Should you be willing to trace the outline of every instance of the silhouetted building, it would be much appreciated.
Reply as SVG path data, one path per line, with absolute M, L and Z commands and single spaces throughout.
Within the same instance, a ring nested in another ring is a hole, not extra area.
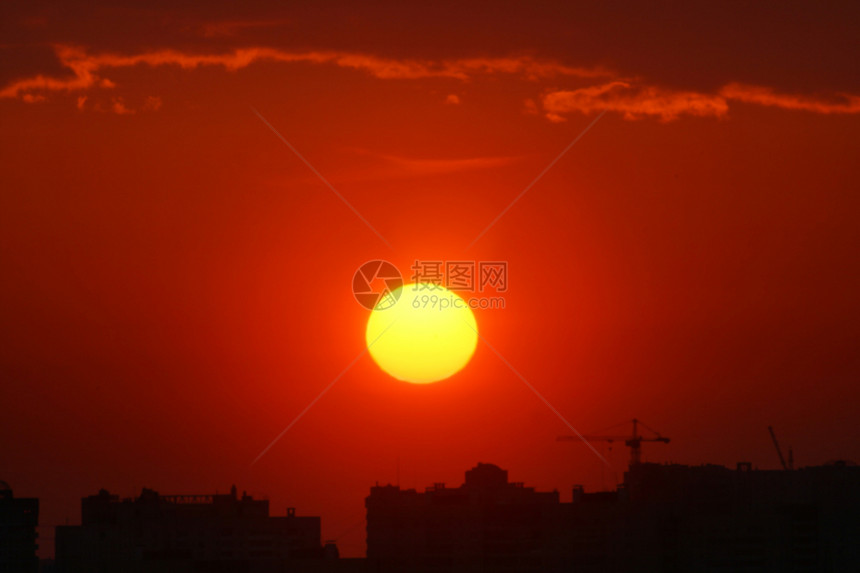
M 631 467 L 618 491 L 587 493 L 579 485 L 573 489 L 572 503 L 560 503 L 557 493 L 544 493 L 507 482 L 507 473 L 493 465 L 482 464 L 466 473 L 466 484 L 454 489 L 439 483 L 422 493 L 393 486 L 373 487 L 367 500 L 367 551 L 369 571 L 457 571 L 689 572 L 769 571 L 860 572 L 860 467 L 838 464 L 787 471 L 758 471 L 743 463 L 736 470 L 714 465 L 690 466 L 641 463 Z
M 753 470 L 749 463 L 740 463 L 735 470 L 715 465 L 693 466 L 649 464 L 634 465 L 625 476 L 624 528 L 615 532 L 626 536 L 639 564 L 652 570 L 675 571 L 770 571 L 778 572 L 860 571 L 860 468 L 842 463 L 791 470 Z
M 34 573 L 38 571 L 39 562 L 36 553 L 38 548 L 37 541 L 38 535 L 36 529 L 38 525 L 39 500 L 35 498 L 15 498 L 9 485 L 0 480 L 0 573 Z
M 465 483 L 455 489 L 438 482 L 421 494 L 414 489 L 402 490 L 396 486 L 375 486 L 366 500 L 367 516 L 367 557 L 370 571 L 543 571 L 540 558 L 546 554 L 545 547 L 551 536 L 551 526 L 559 504 L 558 492 L 538 492 L 519 483 L 508 483 L 507 472 L 494 465 L 480 463 L 466 473 Z
M 59 526 L 56 530 L 56 565 L 60 573 L 129 571 L 269 571 L 316 570 L 313 566 L 302 567 L 301 562 L 323 561 L 327 553 L 321 544 L 320 517 L 299 517 L 291 507 L 284 516 L 269 516 L 269 502 L 242 494 L 239 498 L 234 485 L 229 495 L 180 495 L 164 496 L 145 488 L 137 499 L 121 499 L 105 490 L 82 499 L 82 524 L 78 526 Z

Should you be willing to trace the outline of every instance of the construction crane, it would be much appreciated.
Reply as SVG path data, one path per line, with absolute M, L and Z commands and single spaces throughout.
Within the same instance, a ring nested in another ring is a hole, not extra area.
M 784 457 L 780 446 L 772 426 L 767 426 L 772 439 L 774 445 L 779 457 L 782 466 L 784 470 L 792 470 L 794 465 L 793 452 L 791 448 L 789 448 L 788 453 L 788 462 Z
M 580 437 L 567 435 L 558 437 L 557 441 L 579 441 L 583 439 L 587 441 L 604 441 L 610 443 L 617 441 L 624 441 L 625 445 L 630 448 L 631 453 L 630 462 L 630 467 L 641 463 L 641 446 L 642 442 L 657 442 L 669 444 L 670 438 L 664 437 L 637 419 L 632 419 L 632 435 L 628 436 L 596 435 L 588 435 Z M 645 437 L 640 434 L 638 427 L 640 425 L 644 427 L 655 435 L 654 437 Z

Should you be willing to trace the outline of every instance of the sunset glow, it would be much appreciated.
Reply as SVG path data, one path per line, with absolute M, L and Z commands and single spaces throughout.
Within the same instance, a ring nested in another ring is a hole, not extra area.
M 669 7 L 640 2 L 259 2 L 64 2 L 0 3 L 0 436 L 0 477 L 22 497 L 40 497 L 40 555 L 54 557 L 54 525 L 81 521 L 81 498 L 104 488 L 124 499 L 147 487 L 165 493 L 222 492 L 234 483 L 282 514 L 287 506 L 321 518 L 321 540 L 336 539 L 341 558 L 366 556 L 365 499 L 372 483 L 418 490 L 439 481 L 455 486 L 478 461 L 509 470 L 512 480 L 571 499 L 575 483 L 594 493 L 621 484 L 631 456 L 622 442 L 556 443 L 559 435 L 589 434 L 636 417 L 673 439 L 643 446 L 642 461 L 780 468 L 768 425 L 800 466 L 860 459 L 860 224 L 860 2 L 687 2 Z M 397 288 L 401 296 L 392 308 L 374 310 Z M 440 284 L 451 290 L 413 289 L 416 283 Z

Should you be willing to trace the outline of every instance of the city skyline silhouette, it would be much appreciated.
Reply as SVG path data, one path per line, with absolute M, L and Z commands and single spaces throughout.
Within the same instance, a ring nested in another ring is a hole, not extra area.
M 860 531 L 860 467 L 843 461 L 824 466 L 757 470 L 748 462 L 737 462 L 735 469 L 711 464 L 695 466 L 650 463 L 632 459 L 623 481 L 613 490 L 590 492 L 578 484 L 572 487 L 570 501 L 562 501 L 559 490 L 543 491 L 509 479 L 508 471 L 490 463 L 476 463 L 459 486 L 436 482 L 421 490 L 376 482 L 366 498 L 367 557 L 341 558 L 336 539 L 322 540 L 320 516 L 303 516 L 292 506 L 283 511 L 271 508 L 268 499 L 257 499 L 233 485 L 227 494 L 162 494 L 145 486 L 137 497 L 121 497 L 104 489 L 81 499 L 81 524 L 56 526 L 56 558 L 37 560 L 38 499 L 15 498 L 7 484 L 0 485 L 0 569 L 17 572 L 164 571 L 452 571 L 737 571 L 853 571 L 860 562 L 856 541 Z
M 54 527 L 80 524 L 80 500 L 103 489 L 124 498 L 152 491 L 223 495 L 234 482 L 255 498 L 321 518 L 321 540 L 335 539 L 342 560 L 366 556 L 365 498 L 375 482 L 420 490 L 434 483 L 458 484 L 477 462 L 493 463 L 538 492 L 560 491 L 560 504 L 573 503 L 575 484 L 585 492 L 612 491 L 622 482 L 638 442 L 643 463 L 786 471 L 860 461 L 860 352 L 860 243 L 855 215 L 860 211 L 860 77 L 856 73 L 860 11 L 855 3 L 730 6 L 701 0 L 670 9 L 634 3 L 380 3 L 364 7 L 340 0 L 304 4 L 122 1 L 109 7 L 73 0 L 58 5 L 8 4 L 1 7 L 0 168 L 0 476 L 19 499 L 38 500 L 40 559 L 54 556 Z M 403 297 L 407 312 L 388 296 L 405 284 L 444 287 Z M 459 300 L 468 306 L 455 323 L 451 307 Z

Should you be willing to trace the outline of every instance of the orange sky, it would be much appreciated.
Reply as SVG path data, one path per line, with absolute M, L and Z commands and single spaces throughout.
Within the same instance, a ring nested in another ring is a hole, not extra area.
M 777 465 L 766 427 L 771 423 L 802 465 L 860 458 L 858 422 L 858 156 L 860 152 L 860 76 L 856 74 L 858 10 L 852 3 L 817 10 L 814 3 L 774 13 L 742 4 L 698 3 L 665 15 L 622 3 L 594 7 L 437 4 L 420 9 L 393 4 L 358 10 L 345 2 L 306 7 L 253 5 L 235 13 L 226 3 L 197 8 L 150 2 L 95 10 L 73 2 L 41 8 L 3 5 L 0 81 L 0 269 L 0 405 L 0 476 L 20 495 L 41 497 L 43 524 L 79 520 L 79 498 L 105 487 L 127 496 L 147 485 L 165 493 L 225 492 L 231 484 L 271 499 L 274 511 L 323 516 L 323 537 L 338 538 L 343 555 L 363 553 L 363 499 L 374 482 L 394 482 L 399 457 L 401 485 L 461 484 L 463 472 L 480 460 L 510 469 L 511 479 L 568 496 L 572 483 L 611 488 L 625 467 L 627 451 L 598 445 L 615 469 L 609 471 L 582 445 L 554 441 L 567 428 L 484 344 L 464 372 L 433 386 L 410 386 L 385 376 L 366 355 L 257 463 L 250 461 L 363 350 L 366 312 L 351 296 L 352 274 L 367 259 L 388 258 L 406 274 L 414 259 L 508 260 L 510 281 L 505 310 L 477 312 L 481 334 L 581 432 L 595 431 L 636 416 L 672 438 L 671 445 L 646 447 L 646 460 Z M 253 106 L 390 242 L 390 249 L 269 130 Z M 604 110 L 601 119 L 469 250 L 471 241 Z

